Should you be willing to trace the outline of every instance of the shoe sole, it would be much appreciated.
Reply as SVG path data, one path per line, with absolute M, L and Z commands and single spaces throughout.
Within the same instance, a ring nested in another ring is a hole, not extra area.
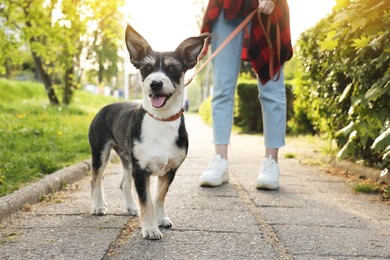
M 256 186 L 257 189 L 270 190 L 277 190 L 279 188 L 279 184 L 275 182 L 276 183 L 270 183 L 264 184 L 266 183 L 260 184 L 258 183 Z
M 221 186 L 226 183 L 228 183 L 228 178 L 227 180 L 223 180 L 222 182 L 210 180 L 201 180 L 200 182 L 200 186 L 203 187 L 217 187 Z

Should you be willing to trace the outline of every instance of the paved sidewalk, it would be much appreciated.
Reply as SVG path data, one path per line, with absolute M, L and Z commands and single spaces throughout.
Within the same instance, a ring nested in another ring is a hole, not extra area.
M 211 128 L 203 124 L 198 116 L 186 115 L 186 121 L 190 139 L 189 155 L 179 170 L 167 196 L 167 212 L 174 224 L 173 228 L 161 230 L 165 238 L 159 241 L 142 240 L 138 219 L 124 214 L 123 200 L 119 186 L 123 174 L 119 164 L 110 164 L 105 180 L 106 199 L 109 205 L 109 214 L 102 217 L 91 216 L 89 212 L 91 203 L 89 177 L 83 179 L 66 191 L 58 193 L 46 202 L 33 206 L 6 219 L 0 224 L 0 259 L 390 259 L 390 209 L 388 205 L 372 202 L 369 196 L 354 194 L 343 178 L 323 173 L 318 167 L 301 165 L 297 159 L 284 159 L 283 153 L 295 153 L 303 147 L 287 146 L 281 150 L 280 162 L 281 172 L 281 188 L 277 191 L 260 191 L 254 188 L 259 169 L 259 162 L 264 152 L 262 137 L 246 135 L 233 135 L 230 150 L 230 182 L 220 188 L 201 188 L 198 184 L 198 178 L 213 155 Z

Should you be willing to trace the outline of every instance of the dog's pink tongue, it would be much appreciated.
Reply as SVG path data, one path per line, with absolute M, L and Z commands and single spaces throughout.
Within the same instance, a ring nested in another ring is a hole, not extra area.
M 162 107 L 166 98 L 165 96 L 161 96 L 155 95 L 151 97 L 151 100 L 152 106 L 157 108 Z

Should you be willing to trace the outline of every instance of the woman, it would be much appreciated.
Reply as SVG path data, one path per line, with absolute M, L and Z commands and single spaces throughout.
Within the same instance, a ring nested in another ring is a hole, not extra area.
M 200 185 L 214 187 L 219 186 L 228 181 L 228 147 L 232 126 L 235 89 L 240 69 L 241 59 L 250 61 L 258 76 L 259 100 L 262 106 L 265 144 L 265 159 L 261 161 L 261 168 L 256 187 L 260 189 L 278 189 L 279 183 L 278 150 L 285 144 L 286 114 L 286 95 L 284 82 L 283 63 L 292 57 L 292 50 L 289 20 L 289 12 L 287 0 L 272 1 L 268 0 L 210 0 L 205 14 L 201 30 L 202 32 L 211 32 L 213 36 L 211 44 L 213 53 L 231 33 L 253 10 L 257 9 L 259 14 L 254 16 L 248 27 L 237 34 L 212 61 L 214 87 L 213 92 L 212 105 L 213 130 L 215 149 L 215 156 L 206 170 L 200 177 Z

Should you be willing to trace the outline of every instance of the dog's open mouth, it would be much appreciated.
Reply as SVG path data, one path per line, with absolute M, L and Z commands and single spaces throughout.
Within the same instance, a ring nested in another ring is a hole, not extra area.
M 153 94 L 150 95 L 151 101 L 152 106 L 156 108 L 160 108 L 164 106 L 171 95 Z

